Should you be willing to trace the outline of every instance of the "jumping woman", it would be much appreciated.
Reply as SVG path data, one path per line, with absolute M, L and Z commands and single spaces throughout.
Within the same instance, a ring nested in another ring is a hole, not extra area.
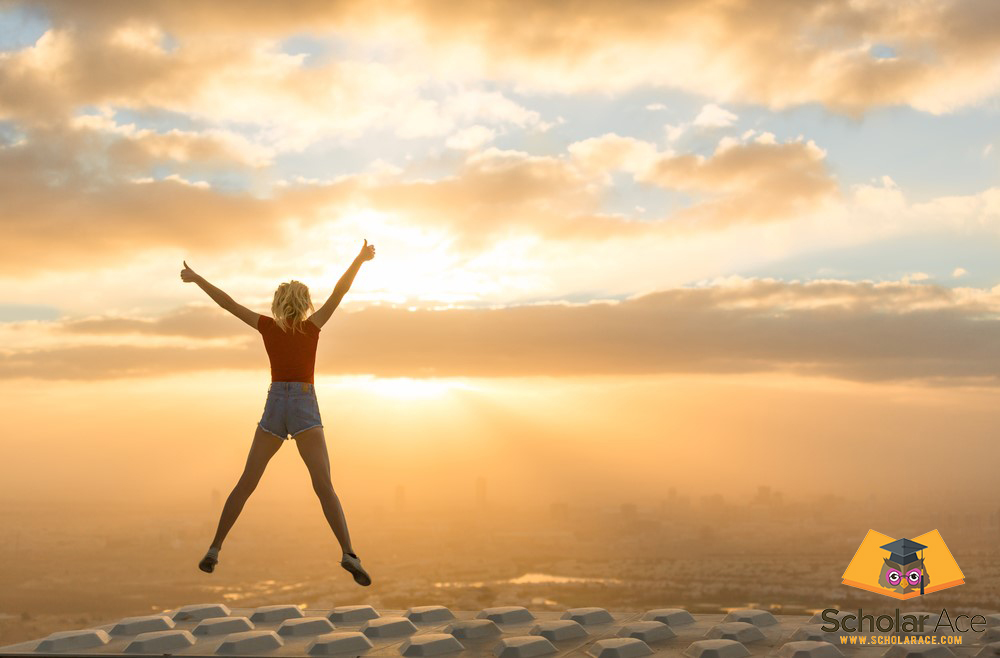
M 361 251 L 340 279 L 330 296 L 320 309 L 307 316 L 307 311 L 314 311 L 308 288 L 297 280 L 280 284 L 274 294 L 271 310 L 273 317 L 256 313 L 237 303 L 227 294 L 190 269 L 185 262 L 180 278 L 185 282 L 195 282 L 219 305 L 261 333 L 271 367 L 271 380 L 262 416 L 257 426 L 244 470 L 223 507 L 216 534 L 205 556 L 198 565 L 201 570 L 210 573 L 214 571 L 223 542 L 259 481 L 269 461 L 289 436 L 295 440 L 298 451 L 308 469 L 314 490 L 320 501 L 325 516 L 343 551 L 341 566 L 350 573 L 359 585 L 368 586 L 372 582 L 352 547 L 342 506 L 332 486 L 328 453 L 314 386 L 315 357 L 320 329 L 330 318 L 351 286 L 362 264 L 374 258 L 376 248 L 365 241 Z

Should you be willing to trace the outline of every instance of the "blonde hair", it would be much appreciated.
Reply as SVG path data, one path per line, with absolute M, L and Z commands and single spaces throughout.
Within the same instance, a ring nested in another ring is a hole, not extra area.
M 289 282 L 281 283 L 275 291 L 271 309 L 275 324 L 283 331 L 287 332 L 290 326 L 293 332 L 298 330 L 305 334 L 302 324 L 306 319 L 306 310 L 314 310 L 307 285 L 295 280 Z

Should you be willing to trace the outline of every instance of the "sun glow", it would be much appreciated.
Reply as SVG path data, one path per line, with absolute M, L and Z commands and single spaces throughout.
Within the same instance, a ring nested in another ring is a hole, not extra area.
M 329 222 L 302 229 L 304 244 L 308 244 L 310 257 L 304 263 L 312 271 L 318 291 L 332 289 L 361 246 L 363 239 L 376 246 L 376 259 L 365 267 L 352 287 L 350 297 L 351 301 L 402 304 L 416 300 L 455 302 L 476 298 L 477 282 L 462 275 L 461 258 L 449 249 L 453 240 L 448 233 L 440 229 L 409 226 L 393 215 L 369 210 L 359 210 Z M 319 297 L 314 297 L 314 303 L 323 303 Z
M 386 397 L 405 399 L 433 399 L 440 398 L 456 390 L 479 390 L 474 386 L 462 379 L 444 378 L 410 378 L 406 377 L 390 378 L 384 378 L 369 376 L 342 376 L 336 378 L 335 386 L 342 387 Z
M 314 289 L 313 302 L 318 306 L 334 286 L 361 246 L 363 239 L 376 246 L 376 258 L 364 266 L 351 289 L 350 302 L 426 306 L 454 305 L 498 299 L 510 294 L 531 296 L 548 281 L 536 272 L 538 264 L 528 255 L 539 242 L 537 238 L 521 236 L 498 238 L 473 257 L 456 247 L 454 234 L 445 227 L 416 225 L 405 216 L 368 209 L 358 209 L 317 225 L 296 227 L 298 238 L 283 262 L 295 262 L 299 264 L 298 276 Z M 308 249 L 303 255 L 301 245 L 308 245 Z

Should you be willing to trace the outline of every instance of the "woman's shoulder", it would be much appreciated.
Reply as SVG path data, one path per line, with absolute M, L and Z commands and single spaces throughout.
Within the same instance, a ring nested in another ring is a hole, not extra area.
M 284 333 L 289 334 L 297 334 L 301 333 L 309 335 L 317 335 L 321 332 L 319 326 L 307 319 L 292 325 L 285 326 Z M 260 331 L 269 330 L 272 328 L 278 328 L 277 322 L 272 317 L 261 314 L 258 320 L 257 329 Z

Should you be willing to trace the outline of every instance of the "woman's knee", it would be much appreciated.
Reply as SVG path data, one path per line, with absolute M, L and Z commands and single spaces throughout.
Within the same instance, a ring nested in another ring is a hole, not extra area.
M 244 473 L 234 487 L 234 492 L 248 496 L 254 492 L 260 480 L 260 476 L 255 474 L 250 474 Z
M 336 494 L 333 488 L 332 481 L 328 478 L 317 477 L 312 479 L 312 485 L 316 494 L 322 496 L 331 496 L 336 497 Z

